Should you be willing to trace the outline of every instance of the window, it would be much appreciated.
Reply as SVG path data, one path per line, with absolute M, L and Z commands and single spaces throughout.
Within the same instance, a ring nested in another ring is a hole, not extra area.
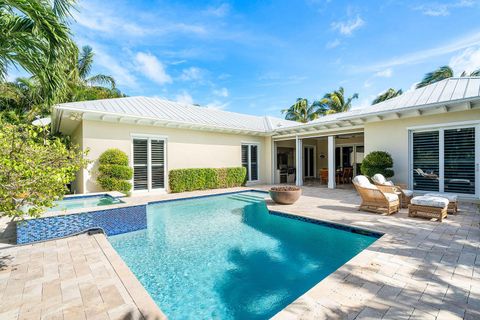
M 413 189 L 421 191 L 435 191 L 465 194 L 475 194 L 477 181 L 476 172 L 476 148 L 475 143 L 476 127 L 462 127 L 458 128 L 442 128 L 433 130 L 417 132 L 412 132 L 412 155 Z
M 133 188 L 135 191 L 140 190 L 165 189 L 165 140 L 153 138 L 133 138 L 133 167 L 134 171 L 133 184 Z
M 242 166 L 246 168 L 247 172 L 247 181 L 258 181 L 258 145 L 254 144 L 242 144 L 241 149 L 241 156 Z

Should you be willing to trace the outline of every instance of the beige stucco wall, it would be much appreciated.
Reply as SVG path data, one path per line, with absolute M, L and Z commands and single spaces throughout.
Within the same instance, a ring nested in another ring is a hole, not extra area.
M 408 128 L 411 127 L 431 125 L 452 123 L 465 121 L 480 120 L 480 109 L 467 111 L 447 113 L 443 114 L 427 116 L 423 116 L 394 120 L 374 122 L 365 124 L 365 154 L 374 151 L 386 151 L 390 153 L 394 161 L 394 167 L 395 175 L 393 180 L 399 183 L 408 183 L 409 172 L 408 168 L 409 154 L 409 133 Z
M 102 191 L 94 180 L 98 157 L 108 148 L 117 148 L 125 152 L 131 160 L 132 141 L 131 134 L 144 134 L 162 136 L 167 137 L 167 170 L 179 168 L 213 168 L 241 166 L 241 142 L 259 143 L 259 171 L 260 183 L 269 183 L 271 179 L 271 146 L 270 137 L 240 135 L 158 127 L 139 124 L 139 125 L 83 120 L 83 147 L 90 149 L 88 157 L 94 161 L 83 174 L 83 186 L 82 193 L 88 193 Z

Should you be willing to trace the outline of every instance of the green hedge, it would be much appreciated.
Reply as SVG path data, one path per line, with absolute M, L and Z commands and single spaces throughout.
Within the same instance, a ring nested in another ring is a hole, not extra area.
M 203 168 L 181 169 L 169 170 L 169 183 L 170 191 L 174 193 L 197 190 L 221 188 L 236 187 L 245 185 L 246 179 L 246 169 L 243 167 L 234 167 L 230 168 Z
M 99 167 L 98 169 L 99 173 L 97 180 L 101 187 L 106 191 L 118 191 L 128 193 L 131 189 L 131 184 L 128 180 L 132 179 L 133 171 L 129 166 L 128 157 L 125 153 L 118 149 L 108 149 L 99 157 Z

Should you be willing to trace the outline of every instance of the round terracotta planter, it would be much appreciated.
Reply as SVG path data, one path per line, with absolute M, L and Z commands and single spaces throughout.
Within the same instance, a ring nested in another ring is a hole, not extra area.
M 270 196 L 275 203 L 287 205 L 295 203 L 300 197 L 302 193 L 302 192 L 301 188 L 297 190 L 270 190 L 269 192 Z

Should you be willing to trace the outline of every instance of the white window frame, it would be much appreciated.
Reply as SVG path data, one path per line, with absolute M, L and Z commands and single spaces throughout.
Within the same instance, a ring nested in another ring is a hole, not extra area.
M 260 181 L 260 143 L 256 142 L 241 142 L 240 154 L 242 150 L 242 146 L 248 146 L 248 156 L 247 154 L 248 160 L 247 164 L 248 168 L 248 173 L 247 182 L 250 183 L 256 183 Z M 251 146 L 256 146 L 257 148 L 257 179 L 255 180 L 251 180 L 251 172 L 252 174 L 251 165 Z M 240 164 L 243 166 L 243 163 Z M 240 155 L 240 159 L 241 159 L 241 155 Z
M 413 133 L 418 132 L 422 132 L 439 131 L 439 193 L 444 193 L 444 165 L 445 161 L 444 156 L 444 130 L 467 128 L 475 127 L 475 133 L 475 194 L 465 194 L 457 193 L 467 198 L 473 197 L 476 198 L 480 198 L 480 129 L 480 121 L 465 121 L 463 122 L 457 122 L 441 124 L 437 124 L 413 127 L 408 127 L 408 150 L 409 154 L 408 159 L 408 168 L 409 172 L 408 177 L 408 187 L 413 190 L 413 137 Z M 420 191 L 414 190 L 415 191 L 421 193 L 427 193 L 430 191 Z
M 147 189 L 143 190 L 134 190 L 134 179 L 133 175 L 131 180 L 132 188 L 132 193 L 158 192 L 166 192 L 168 189 L 168 149 L 168 137 L 163 135 L 143 134 L 131 134 L 131 139 L 130 143 L 131 147 L 130 166 L 134 169 L 134 152 L 133 143 L 134 139 L 140 139 L 147 140 L 147 181 Z M 152 173 L 151 152 L 151 140 L 162 140 L 164 143 L 164 188 L 152 188 L 151 173 Z

